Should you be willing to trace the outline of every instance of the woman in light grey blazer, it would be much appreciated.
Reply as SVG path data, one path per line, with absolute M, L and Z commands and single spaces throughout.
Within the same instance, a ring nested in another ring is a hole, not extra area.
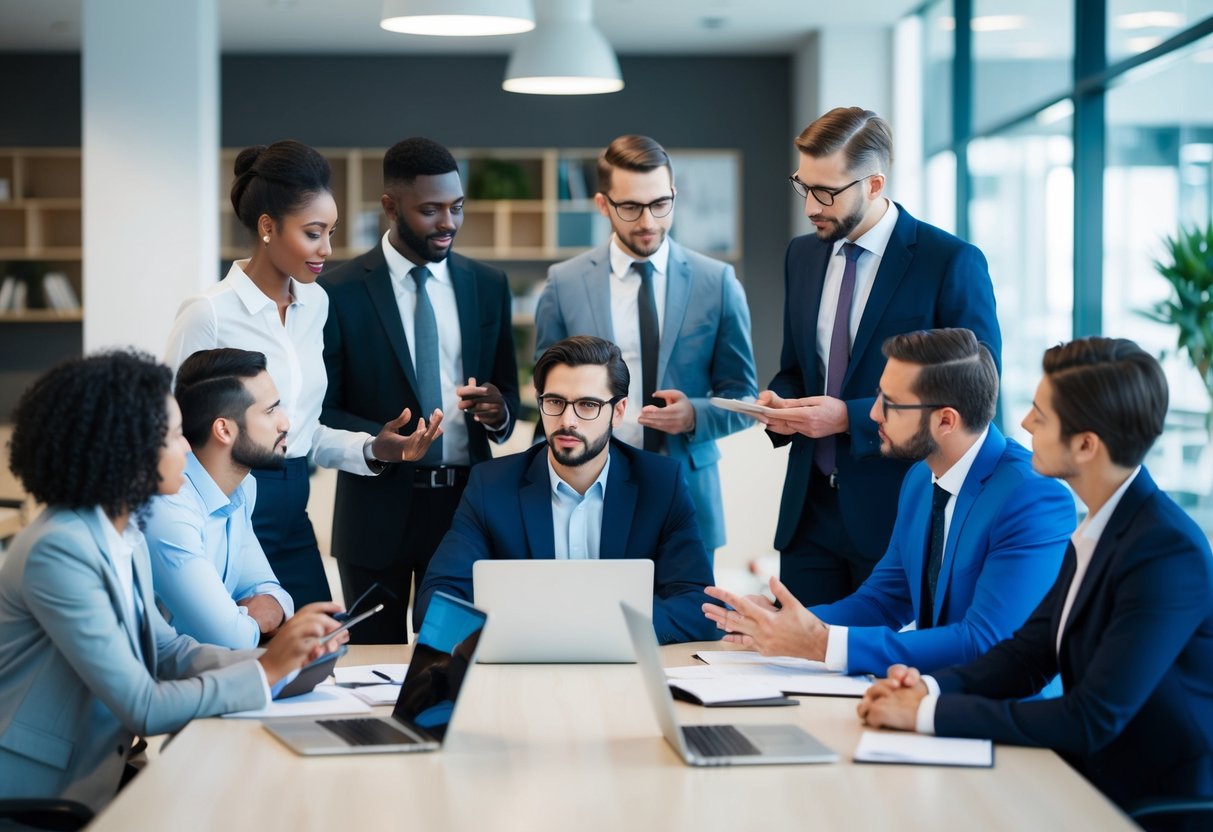
M 344 633 L 322 646 L 317 638 L 338 626 L 327 614 L 341 609 L 336 604 L 317 604 L 300 610 L 265 650 L 234 651 L 200 644 L 174 632 L 155 607 L 148 552 L 139 528 L 139 516 L 153 494 L 175 493 L 182 484 L 187 445 L 181 434 L 181 414 L 170 393 L 171 372 L 148 357 L 134 352 L 114 352 L 71 361 L 47 373 L 26 392 L 18 406 L 11 446 L 11 469 L 47 510 L 15 539 L 0 572 L 0 797 L 63 797 L 99 809 L 116 793 L 133 736 L 177 731 L 193 718 L 264 706 L 271 684 L 345 640 Z

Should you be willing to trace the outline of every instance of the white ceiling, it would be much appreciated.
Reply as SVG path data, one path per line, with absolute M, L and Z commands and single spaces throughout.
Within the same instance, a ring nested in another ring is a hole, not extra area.
M 594 20 L 620 54 L 779 54 L 793 51 L 810 32 L 829 26 L 889 25 L 919 4 L 920 0 L 649 0 L 595 0 Z M 378 27 L 382 0 L 218 0 L 222 51 L 229 52 L 422 53 L 504 54 L 512 50 L 514 38 L 435 38 L 387 33 Z M 80 49 L 81 0 L 0 0 L 0 51 L 70 51 Z

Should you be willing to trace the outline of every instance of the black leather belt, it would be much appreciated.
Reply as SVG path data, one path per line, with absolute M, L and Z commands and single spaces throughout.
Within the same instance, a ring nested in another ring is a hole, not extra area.
M 453 487 L 467 481 L 469 466 L 451 466 L 443 465 L 431 467 L 415 467 L 413 485 L 416 488 L 435 489 Z

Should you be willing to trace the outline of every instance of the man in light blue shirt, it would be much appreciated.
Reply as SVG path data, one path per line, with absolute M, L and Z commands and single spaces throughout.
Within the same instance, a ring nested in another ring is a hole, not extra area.
M 251 648 L 276 631 L 295 610 L 291 597 L 279 584 L 254 533 L 251 519 L 256 497 L 256 482 L 249 470 L 282 467 L 289 424 L 262 353 L 233 349 L 197 351 L 182 363 L 177 376 L 175 394 L 182 411 L 182 432 L 194 452 L 187 457 L 185 484 L 178 494 L 159 496 L 152 501 L 145 534 L 151 556 L 155 594 L 174 628 L 201 641 L 231 648 Z

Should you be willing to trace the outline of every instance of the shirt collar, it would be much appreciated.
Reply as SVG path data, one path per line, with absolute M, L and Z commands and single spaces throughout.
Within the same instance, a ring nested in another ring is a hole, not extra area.
M 1081 537 L 1096 543 L 1100 538 L 1106 526 L 1126 491 L 1141 471 L 1140 464 L 1095 514 L 1087 517 L 1074 532 L 1073 540 L 1077 540 Z
M 549 472 L 550 486 L 553 496 L 559 498 L 566 496 L 571 496 L 578 500 L 582 499 L 598 488 L 601 497 L 605 499 L 605 492 L 611 460 L 609 450 L 606 461 L 600 474 L 587 490 L 585 495 L 580 495 L 560 477 L 552 464 L 550 453 L 546 454 L 546 459 Z
M 655 273 L 663 275 L 667 273 L 670 245 L 668 234 L 654 254 L 647 258 L 638 258 L 633 254 L 624 250 L 618 240 L 618 236 L 613 233 L 608 247 L 612 274 L 619 278 L 625 277 L 634 261 L 646 259 L 653 264 Z
M 381 244 L 391 279 L 398 284 L 407 287 L 415 287 L 415 282 L 410 278 L 409 273 L 417 265 L 402 255 L 389 241 L 389 232 L 385 232 Z M 429 270 L 431 276 L 429 280 L 445 285 L 451 285 L 451 280 L 449 270 L 449 256 L 441 261 L 424 263 L 425 267 Z
M 230 497 L 224 494 L 213 478 L 191 451 L 187 456 L 185 475 L 201 499 L 208 515 L 226 517 L 238 510 L 245 502 L 243 483 L 235 489 Z
M 898 207 L 891 201 L 886 198 L 887 208 L 881 219 L 870 229 L 864 234 L 853 242 L 866 251 L 882 257 L 891 237 L 899 215 Z M 849 241 L 845 238 L 835 242 L 833 253 L 838 255 L 843 245 Z
M 119 557 L 129 559 L 138 543 L 141 535 L 133 514 L 129 517 L 125 530 L 119 533 L 112 521 L 101 507 L 97 506 L 95 511 L 106 541 L 108 550 L 112 561 L 116 562 Z
M 942 476 L 937 478 L 933 477 L 933 482 L 954 496 L 958 495 L 961 490 L 975 460 L 989 433 L 988 425 L 961 458 L 948 469 Z
M 274 305 L 274 301 L 260 290 L 244 270 L 250 260 L 234 261 L 225 279 L 231 282 L 234 290 L 249 314 L 256 314 L 262 311 L 267 306 Z M 306 305 L 300 290 L 301 285 L 291 276 L 290 283 L 291 305 Z

